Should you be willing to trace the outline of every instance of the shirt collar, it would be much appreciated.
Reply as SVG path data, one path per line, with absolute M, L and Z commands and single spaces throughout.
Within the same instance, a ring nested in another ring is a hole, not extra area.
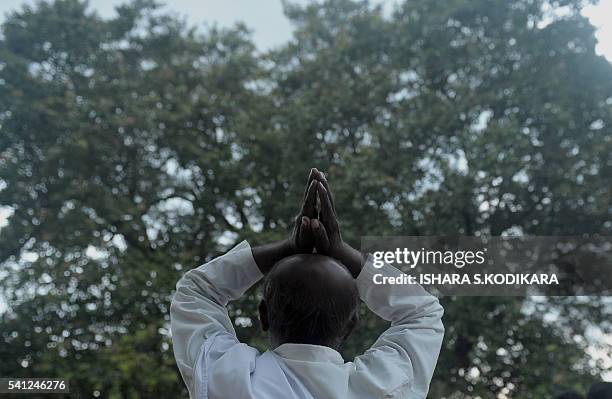
M 283 359 L 293 360 L 319 362 L 330 362 L 336 364 L 344 364 L 344 361 L 341 355 L 334 349 L 324 346 L 305 344 L 286 343 L 281 345 L 272 351 Z

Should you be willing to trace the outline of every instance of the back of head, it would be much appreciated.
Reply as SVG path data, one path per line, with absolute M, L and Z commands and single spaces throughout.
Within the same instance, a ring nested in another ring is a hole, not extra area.
M 597 382 L 592 384 L 587 395 L 587 399 L 612 399 L 612 382 Z
M 345 267 L 333 259 L 325 256 L 313 254 L 303 254 L 286 258 L 279 262 L 268 275 L 264 284 L 264 300 L 266 305 L 269 328 L 273 345 L 288 343 L 314 344 L 337 348 L 348 335 L 356 323 L 359 298 L 356 282 Z

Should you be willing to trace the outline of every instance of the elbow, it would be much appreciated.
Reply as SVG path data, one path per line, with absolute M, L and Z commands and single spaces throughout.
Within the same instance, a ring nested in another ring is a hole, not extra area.
M 434 312 L 439 322 L 440 328 L 443 334 L 444 330 L 444 326 L 442 320 L 444 313 L 445 312 L 443 307 L 440 303 L 439 300 L 436 300 Z
M 184 302 L 185 298 L 190 296 L 189 293 L 194 283 L 193 282 L 189 271 L 180 278 L 176 284 L 174 293 L 172 296 L 170 306 L 170 314 L 171 318 L 176 312 L 180 306 L 180 304 Z
M 444 314 L 444 308 L 440 303 L 438 298 L 431 296 L 431 300 L 422 306 L 420 312 L 419 312 L 422 316 L 427 317 L 433 319 L 437 319 L 441 320 Z
M 444 336 L 445 332 L 445 327 L 442 319 L 444 314 L 444 309 L 439 302 L 440 301 L 436 301 L 436 306 L 433 315 L 436 319 L 436 321 L 434 324 L 434 330 L 439 334 L 441 338 Z
M 445 311 L 444 310 L 443 306 L 440 304 L 439 300 L 436 300 L 435 306 L 435 310 L 434 311 L 439 319 L 442 319 L 443 316 Z
M 427 318 L 432 329 L 437 333 L 443 336 L 445 331 L 445 328 L 442 320 L 444 313 L 444 309 L 437 298 L 435 298 L 424 313 L 423 316 Z
M 181 305 L 180 294 L 177 290 L 177 292 L 175 292 L 171 299 L 169 311 L 171 326 L 173 326 L 178 314 L 179 314 L 181 310 Z
M 170 305 L 170 315 L 171 319 L 178 309 L 179 307 L 179 302 L 178 302 L 176 297 L 178 292 L 175 292 L 173 296 L 172 297 Z
M 175 294 L 173 295 L 172 302 L 174 302 L 174 300 L 180 293 L 187 294 L 194 289 L 197 285 L 195 279 L 194 269 L 188 271 L 181 276 L 177 282 L 175 286 Z

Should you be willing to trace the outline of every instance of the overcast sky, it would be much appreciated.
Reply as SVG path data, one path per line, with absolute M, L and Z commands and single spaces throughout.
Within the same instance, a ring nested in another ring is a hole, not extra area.
M 282 12 L 281 0 L 167 0 L 165 8 L 187 17 L 190 22 L 194 24 L 211 23 L 215 22 L 224 27 L 230 26 L 239 21 L 245 22 L 253 31 L 254 41 L 262 51 L 282 44 L 291 37 L 292 28 Z M 598 29 L 597 36 L 599 40 L 598 53 L 606 56 L 608 60 L 612 60 L 612 0 L 601 0 L 597 6 L 590 6 L 585 9 L 584 13 Z M 90 0 L 90 6 L 95 9 L 103 16 L 108 17 L 113 16 L 115 6 L 124 3 L 126 0 Z M 24 4 L 34 4 L 35 0 L 0 0 L 0 20 L 3 20 L 6 13 L 19 8 Z M 374 0 L 390 7 L 394 4 L 395 0 Z M 291 0 L 298 3 L 306 3 L 312 0 Z

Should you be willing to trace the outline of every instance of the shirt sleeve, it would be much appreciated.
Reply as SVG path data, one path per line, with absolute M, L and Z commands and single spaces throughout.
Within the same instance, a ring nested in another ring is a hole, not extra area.
M 201 266 L 186 273 L 178 282 L 176 286 L 176 292 L 172 300 L 170 311 L 173 348 L 178 367 L 192 397 L 194 387 L 193 372 L 198 354 L 207 338 L 219 333 L 228 333 L 235 337 L 235 331 L 226 309 L 227 303 L 242 296 L 244 292 L 263 276 L 253 258 L 250 245 L 245 240 L 227 253 Z
M 382 318 L 391 322 L 391 326 L 380 336 L 369 350 L 355 360 L 358 367 L 365 368 L 373 380 L 372 384 L 384 384 L 388 389 L 388 397 L 426 398 L 427 394 L 441 348 L 444 332 L 442 321 L 443 309 L 437 298 L 429 294 L 419 284 L 374 284 L 374 277 L 378 274 L 377 282 L 383 279 L 380 277 L 398 277 L 402 275 L 401 271 L 387 264 L 383 265 L 380 269 L 374 268 L 370 256 L 357 279 L 360 296 L 370 310 Z

